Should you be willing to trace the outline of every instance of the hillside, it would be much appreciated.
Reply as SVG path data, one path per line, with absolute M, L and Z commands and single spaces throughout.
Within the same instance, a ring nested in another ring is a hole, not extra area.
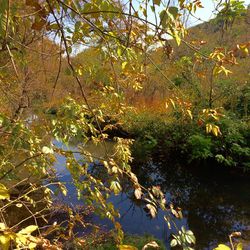
M 183 43 L 178 48 L 173 40 L 169 41 L 165 48 L 159 48 L 152 53 L 151 56 L 162 72 L 160 73 L 156 70 L 152 69 L 153 76 L 150 76 L 150 81 L 155 83 L 154 88 L 154 97 L 151 96 L 151 99 L 164 98 L 173 94 L 172 90 L 177 88 L 181 89 L 188 98 L 194 98 L 197 102 L 197 97 L 195 91 L 204 98 L 208 91 L 212 68 L 208 62 L 204 65 L 200 66 L 195 59 L 195 55 L 204 55 L 208 57 L 213 50 L 221 47 L 226 48 L 226 52 L 233 51 L 238 64 L 232 66 L 228 65 L 228 69 L 233 72 L 227 76 L 221 75 L 214 80 L 215 82 L 213 91 L 216 100 L 219 99 L 220 101 L 216 103 L 217 106 L 222 105 L 236 106 L 242 95 L 249 96 L 250 62 L 249 54 L 238 49 L 237 45 L 248 43 L 248 51 L 250 51 L 250 9 L 249 7 L 244 15 L 234 21 L 232 25 L 223 31 L 221 22 L 217 19 L 213 19 L 208 22 L 200 24 L 189 29 L 187 37 L 184 39 L 191 45 L 189 46 Z M 169 44 L 173 49 L 173 53 L 169 56 L 167 53 Z M 172 82 L 161 77 L 163 72 Z M 148 89 L 143 93 L 148 92 Z M 248 96 L 247 100 L 249 106 Z

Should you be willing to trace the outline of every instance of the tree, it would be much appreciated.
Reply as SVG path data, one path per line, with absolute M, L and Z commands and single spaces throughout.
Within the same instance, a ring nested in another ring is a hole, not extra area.
M 114 218 L 119 214 L 107 200 L 111 193 L 118 195 L 122 190 L 122 180 L 128 180 L 133 189 L 136 199 L 144 199 L 147 208 L 152 217 L 156 216 L 157 208 L 160 207 L 167 212 L 166 221 L 171 220 L 170 212 L 177 217 L 181 217 L 181 213 L 168 204 L 159 188 L 155 187 L 147 189 L 140 185 L 130 166 L 132 160 L 130 148 L 133 140 L 116 138 L 115 154 L 106 152 L 105 157 L 97 159 L 106 177 L 100 179 L 98 173 L 91 173 L 97 158 L 81 145 L 90 141 L 105 146 L 105 140 L 109 137 L 108 130 L 113 128 L 114 124 L 104 121 L 108 118 L 117 121 L 120 116 L 128 110 L 126 96 L 138 97 L 132 91 L 139 91 L 149 78 L 148 74 L 155 68 L 165 80 L 171 81 L 154 62 L 151 55 L 152 50 L 164 43 L 169 57 L 172 49 L 167 40 L 171 37 L 177 46 L 183 43 L 194 50 L 198 49 L 185 40 L 186 31 L 181 21 L 183 12 L 194 13 L 201 5 L 201 1 L 177 1 L 176 5 L 166 4 L 160 1 L 145 1 L 136 8 L 132 1 L 125 3 L 115 0 L 72 1 L 68 0 L 25 0 L 20 1 L 2 0 L 0 11 L 0 34 L 1 52 L 0 86 L 2 90 L 1 98 L 2 104 L 0 118 L 1 175 L 0 198 L 1 229 L 0 243 L 5 250 L 12 246 L 33 248 L 37 245 L 49 244 L 39 230 L 38 217 L 42 217 L 44 211 L 49 211 L 51 207 L 51 185 L 56 185 L 63 195 L 67 195 L 67 190 L 63 183 L 56 181 L 53 166 L 57 155 L 64 157 L 80 198 L 92 205 L 97 211 L 111 220 L 117 232 L 117 243 L 121 244 L 123 236 L 121 227 Z M 213 63 L 213 74 L 230 73 L 224 66 L 233 62 L 233 55 L 217 49 L 208 56 L 199 53 L 201 57 Z M 182 229 L 171 245 L 182 244 L 185 248 L 196 241 L 193 234 L 189 231 Z M 7 223 L 6 214 L 14 206 L 30 213 L 13 225 Z M 80 142 L 77 150 L 65 149 L 56 145 L 54 139 L 68 145 L 74 140 Z M 42 193 L 45 206 L 39 207 L 33 195 L 39 189 Z M 20 229 L 31 218 L 36 225 Z M 44 185 L 40 182 L 45 175 L 48 183 Z M 38 230 L 37 238 L 30 235 L 34 230 Z M 18 189 L 18 197 L 13 196 L 13 189 Z M 72 239 L 70 228 L 66 239 Z M 190 109 L 182 113 L 192 116 Z M 155 21 L 151 21 L 149 16 L 155 14 Z M 83 52 L 75 57 L 79 47 Z M 81 155 L 83 162 L 78 160 L 77 155 Z M 59 99 L 64 95 L 68 96 L 63 100 Z M 100 56 L 96 63 L 95 56 Z M 38 210 L 31 210 L 32 205 Z M 213 89 L 211 82 L 211 94 Z

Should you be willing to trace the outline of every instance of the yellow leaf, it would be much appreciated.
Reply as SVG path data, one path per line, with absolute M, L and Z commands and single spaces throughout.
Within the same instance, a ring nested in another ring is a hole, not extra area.
M 121 48 L 118 48 L 117 51 L 117 55 L 120 57 L 122 54 L 122 52 Z
M 120 250 L 137 250 L 139 249 L 135 247 L 130 245 L 119 245 L 118 248 Z
M 3 200 L 11 198 L 10 197 L 9 192 L 8 194 L 8 189 L 2 184 L 0 184 L 0 200 Z
M 237 250 L 243 250 L 243 246 L 242 243 L 238 243 L 236 249 Z
M 113 194 L 118 195 L 121 191 L 122 189 L 119 182 L 115 181 L 112 181 L 110 187 L 110 189 L 115 193 Z
M 191 111 L 189 110 L 187 110 L 187 112 L 191 120 L 193 119 L 193 116 Z
M 165 104 L 166 109 L 168 109 L 169 106 L 167 101 Z
M 181 38 L 177 32 L 175 32 L 174 35 L 175 40 L 178 46 L 180 46 L 181 42 Z
M 206 124 L 206 133 L 210 133 L 212 130 L 212 125 L 210 124 Z
M 0 249 L 4 250 L 8 250 L 10 245 L 10 236 L 8 235 L 0 235 Z
M 0 230 L 5 230 L 6 229 L 6 225 L 4 223 L 0 223 Z
M 141 199 L 142 193 L 141 188 L 137 188 L 136 190 L 135 188 L 134 194 L 136 198 L 137 199 Z
M 43 148 L 42 146 L 42 153 L 47 154 L 53 154 L 54 152 L 52 151 L 54 150 L 48 147 L 44 146 Z
M 218 130 L 216 126 L 213 126 L 212 129 L 212 133 L 216 136 L 218 136 Z
M 78 75 L 81 76 L 83 75 L 83 71 L 82 68 L 78 68 L 77 71 Z
M 152 241 L 148 243 L 142 248 L 142 250 L 151 249 L 159 249 L 160 248 L 158 244 L 156 243 L 158 242 Z
M 169 99 L 173 107 L 176 108 L 175 103 L 171 98 Z
M 223 244 L 219 244 L 217 248 L 213 249 L 216 250 L 231 250 L 230 247 L 227 246 Z
M 29 248 L 30 249 L 36 249 L 34 248 L 38 245 L 36 243 L 32 242 L 31 243 L 30 242 L 28 246 Z
M 38 229 L 38 226 L 34 225 L 29 225 L 31 226 L 28 226 L 25 228 L 19 231 L 19 234 L 30 234 L 34 231 Z
M 16 235 L 16 239 L 15 240 L 17 244 L 22 245 L 26 245 L 28 240 L 27 239 L 27 235 L 22 235 L 24 234 L 17 233 Z
M 126 67 L 128 63 L 127 61 L 126 61 L 122 63 L 122 69 L 123 71 Z
M 156 213 L 157 213 L 156 209 L 153 205 L 149 204 L 146 205 L 146 206 L 148 209 L 153 219 L 154 218 L 156 217 Z

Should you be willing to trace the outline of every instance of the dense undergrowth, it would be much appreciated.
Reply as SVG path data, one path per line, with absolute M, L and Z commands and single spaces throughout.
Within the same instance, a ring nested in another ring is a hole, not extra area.
M 162 156 L 174 163 L 178 162 L 186 165 L 204 163 L 208 162 L 227 167 L 232 167 L 246 171 L 250 171 L 250 126 L 249 121 L 237 118 L 235 114 L 227 114 L 220 119 L 217 123 L 220 128 L 221 134 L 218 136 L 206 133 L 205 127 L 194 119 L 183 123 L 182 119 L 169 119 L 168 114 L 160 114 L 156 112 L 142 112 L 133 115 L 129 114 L 129 122 L 124 122 L 124 127 L 135 139 L 133 146 L 133 155 L 136 161 L 144 161 L 157 154 L 160 148 Z

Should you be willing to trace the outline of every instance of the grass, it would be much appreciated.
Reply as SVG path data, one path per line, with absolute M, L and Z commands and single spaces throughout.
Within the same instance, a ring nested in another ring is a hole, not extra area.
M 136 249 L 140 250 L 148 243 L 154 241 L 156 241 L 160 248 L 158 249 L 163 250 L 167 249 L 166 248 L 163 242 L 157 239 L 150 235 L 145 235 L 141 236 L 137 235 L 125 235 L 123 244 L 125 245 L 129 245 L 135 247 L 134 249 Z M 116 250 L 118 249 L 113 238 L 111 236 L 106 242 L 98 244 L 99 245 L 90 245 L 89 244 L 88 249 L 103 250 Z M 147 248 L 147 250 L 154 249 L 156 248 Z

